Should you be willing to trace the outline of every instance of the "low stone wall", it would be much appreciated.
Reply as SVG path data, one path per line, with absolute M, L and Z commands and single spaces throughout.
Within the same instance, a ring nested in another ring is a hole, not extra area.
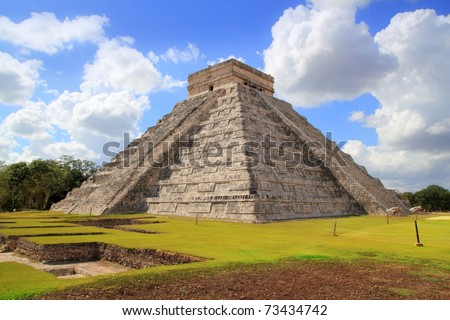
M 203 260 L 203 259 L 187 256 L 181 254 L 151 249 L 137 249 L 125 248 L 108 244 L 102 244 L 102 258 L 109 261 L 116 262 L 125 266 L 135 268 L 141 268 L 159 265 L 171 265 L 189 263 Z
M 19 237 L 15 236 L 8 236 L 0 234 L 0 252 L 9 252 L 14 251 L 17 245 L 17 243 L 19 239 Z
M 85 226 L 92 226 L 104 228 L 114 228 L 118 226 L 125 225 L 149 224 L 149 222 L 147 221 L 135 219 L 128 219 L 124 218 L 122 219 L 95 219 L 89 220 L 71 221 L 71 223 L 74 223 Z
M 101 252 L 98 243 L 86 243 L 58 244 L 46 245 L 38 244 L 19 238 L 15 251 L 36 260 L 47 263 L 57 262 L 80 261 L 88 261 L 99 260 L 101 257 Z
M 162 232 L 149 231 L 151 230 L 138 229 L 126 227 L 121 226 L 117 226 L 112 229 L 125 231 L 130 232 L 132 232 L 148 234 L 158 234 Z
M 57 244 L 45 245 L 39 244 L 22 239 L 12 239 L 9 236 L 4 245 L 8 243 L 9 251 L 15 251 L 31 258 L 45 263 L 68 262 L 76 262 L 93 261 L 103 259 L 121 264 L 128 267 L 135 268 L 141 268 L 160 265 L 171 265 L 189 263 L 205 260 L 203 258 L 193 257 L 184 255 L 177 253 L 167 252 L 154 249 L 147 249 L 125 248 L 118 246 L 109 244 L 93 242 L 85 243 Z
M 96 235 L 105 234 L 102 232 L 97 232 L 83 233 L 79 232 L 81 233 L 49 233 L 29 235 L 12 235 L 8 236 L 6 235 L 0 234 L 0 252 L 8 252 L 15 251 L 18 246 L 17 242 L 18 244 L 19 239 L 23 238 L 24 237 L 28 238 L 35 237 L 58 236 L 62 236 L 71 235 L 71 236 L 78 235 Z

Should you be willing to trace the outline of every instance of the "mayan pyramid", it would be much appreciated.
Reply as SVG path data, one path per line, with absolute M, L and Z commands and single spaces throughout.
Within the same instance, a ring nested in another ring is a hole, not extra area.
M 157 214 L 184 216 L 198 216 L 232 221 L 261 222 L 277 220 L 362 214 L 384 214 L 387 208 L 398 206 L 406 213 L 406 208 L 393 192 L 385 189 L 380 181 L 369 175 L 365 168 L 355 163 L 351 156 L 339 150 L 336 145 L 294 110 L 290 104 L 273 97 L 274 78 L 235 59 L 231 59 L 191 74 L 188 78 L 188 99 L 177 103 L 171 112 L 160 120 L 91 177 L 79 188 L 72 190 L 65 199 L 53 206 L 52 210 L 74 213 L 99 215 L 117 213 L 147 212 Z

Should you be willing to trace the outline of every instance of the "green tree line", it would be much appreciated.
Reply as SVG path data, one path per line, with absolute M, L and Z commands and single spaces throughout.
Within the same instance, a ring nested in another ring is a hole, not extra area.
M 28 163 L 24 162 L 20 162 L 7 165 L 3 162 L 0 162 L 0 211 L 7 211 L 29 209 L 33 209 L 42 210 L 49 209 L 52 204 L 63 199 L 70 190 L 81 185 L 85 180 L 97 170 L 97 166 L 91 161 L 75 159 L 73 156 L 63 156 L 57 160 L 46 160 L 38 159 Z
M 412 192 L 405 192 L 400 194 L 401 199 L 410 202 L 412 206 L 422 206 L 423 209 L 427 211 L 450 211 L 450 191 L 442 187 L 435 185 L 431 185 L 423 189 L 414 193 Z

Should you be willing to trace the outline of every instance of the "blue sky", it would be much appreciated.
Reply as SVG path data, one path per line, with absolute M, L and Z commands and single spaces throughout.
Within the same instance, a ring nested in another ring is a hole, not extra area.
M 120 141 L 124 131 L 137 136 L 171 110 L 175 103 L 187 97 L 186 83 L 187 75 L 232 56 L 275 76 L 276 96 L 295 105 L 297 111 L 323 132 L 332 132 L 334 141 L 347 141 L 344 150 L 349 153 L 373 175 L 380 178 L 387 187 L 414 191 L 433 183 L 450 188 L 450 95 L 448 91 L 450 68 L 450 5 L 449 1 L 417 0 L 204 1 L 143 1 L 131 0 L 51 1 L 1 0 L 0 6 L 0 160 L 11 162 L 41 158 L 57 158 L 65 153 L 99 162 L 102 158 L 102 145 L 108 141 Z

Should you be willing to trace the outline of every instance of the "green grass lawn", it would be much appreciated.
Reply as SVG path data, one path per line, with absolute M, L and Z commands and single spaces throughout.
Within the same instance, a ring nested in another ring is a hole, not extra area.
M 197 226 L 194 218 L 180 218 L 161 216 L 151 216 L 147 214 L 108 216 L 99 218 L 140 218 L 145 217 L 149 224 L 128 226 L 132 228 L 159 232 L 155 234 L 148 234 L 87 226 L 80 226 L 70 222 L 82 219 L 99 219 L 97 217 L 64 215 L 60 213 L 48 212 L 21 212 L 10 214 L 0 214 L 0 234 L 9 235 L 32 235 L 27 240 L 42 244 L 86 242 L 104 242 L 132 248 L 153 248 L 209 258 L 205 262 L 183 265 L 148 268 L 120 274 L 79 279 L 59 279 L 47 273 L 14 263 L 0 263 L 0 298 L 6 299 L 27 297 L 35 294 L 68 286 L 111 278 L 119 279 L 127 275 L 138 274 L 155 274 L 175 269 L 194 268 L 206 268 L 236 263 L 274 262 L 289 259 L 328 259 L 351 260 L 362 258 L 383 261 L 420 264 L 443 270 L 450 271 L 450 216 L 444 214 L 419 216 L 419 225 L 422 247 L 415 247 L 416 239 L 414 225 L 414 217 L 392 217 L 388 226 L 385 217 L 366 216 L 330 219 L 320 219 L 289 221 L 265 224 L 251 224 L 224 222 L 200 219 Z M 91 233 L 104 232 L 96 235 L 72 235 L 76 233 Z M 333 227 L 337 221 L 337 236 L 333 236 Z M 165 223 L 150 223 L 158 220 Z M 38 234 L 46 234 L 39 238 Z

